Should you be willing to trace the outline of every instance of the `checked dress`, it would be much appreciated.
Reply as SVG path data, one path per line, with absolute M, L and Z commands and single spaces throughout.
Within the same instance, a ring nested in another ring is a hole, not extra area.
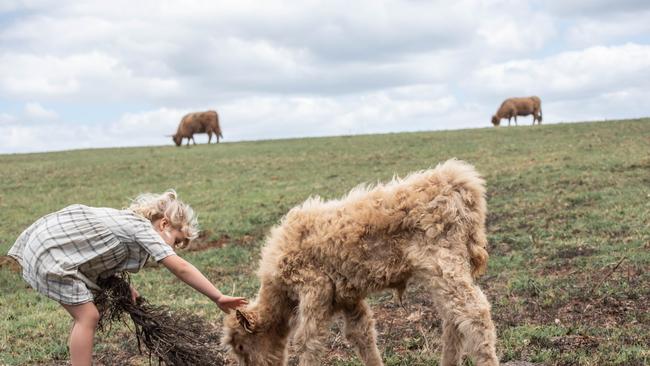
M 92 290 L 100 290 L 95 283 L 98 278 L 104 278 L 121 271 L 138 272 L 150 257 L 159 261 L 176 252 L 164 242 L 149 220 L 129 210 L 119 210 L 111 208 L 99 208 L 76 204 L 64 208 L 41 218 L 26 229 L 17 239 L 8 254 L 21 264 L 23 278 L 37 291 L 61 303 L 72 305 L 93 301 Z

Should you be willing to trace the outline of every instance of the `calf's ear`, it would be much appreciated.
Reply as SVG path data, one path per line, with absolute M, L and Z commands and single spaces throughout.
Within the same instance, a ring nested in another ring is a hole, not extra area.
M 236 317 L 238 321 L 245 331 L 249 333 L 254 333 L 256 327 L 257 317 L 255 313 L 238 310 L 236 310 Z

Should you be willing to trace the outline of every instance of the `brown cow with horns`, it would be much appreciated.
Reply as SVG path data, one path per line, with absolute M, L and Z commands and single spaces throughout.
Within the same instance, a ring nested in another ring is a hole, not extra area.
M 513 98 L 508 98 L 500 106 L 495 115 L 492 116 L 492 124 L 496 127 L 500 125 L 500 120 L 504 118 L 508 118 L 508 126 L 510 126 L 511 119 L 514 117 L 515 125 L 517 125 L 517 116 L 525 116 L 533 114 L 533 126 L 536 122 L 541 125 L 542 120 L 541 99 L 536 96 L 529 96 L 531 97 Z
M 195 146 L 197 144 L 192 136 L 196 133 L 207 133 L 209 138 L 208 144 L 211 142 L 212 134 L 216 134 L 216 143 L 219 143 L 219 139 L 223 137 L 219 122 L 219 117 L 216 111 L 212 110 L 192 113 L 187 114 L 182 118 L 177 130 L 176 134 L 172 135 L 172 138 L 176 146 L 181 146 L 183 138 L 187 138 L 187 146 L 189 146 L 190 138 Z

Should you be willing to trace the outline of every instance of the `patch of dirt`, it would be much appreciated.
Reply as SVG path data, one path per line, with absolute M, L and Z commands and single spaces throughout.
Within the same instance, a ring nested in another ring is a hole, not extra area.
M 579 273 L 572 276 L 574 281 L 578 286 L 574 296 L 567 302 L 557 308 L 558 318 L 563 321 L 578 323 L 593 324 L 600 327 L 614 327 L 623 324 L 641 324 L 650 328 L 650 287 L 642 275 L 645 270 L 632 266 L 621 266 L 615 271 L 609 268 L 593 273 Z M 599 291 L 600 288 L 610 287 L 608 291 Z M 614 293 L 611 287 L 619 288 Z M 650 334 L 645 337 L 650 338 Z
M 592 349 L 597 348 L 601 341 L 599 338 L 582 335 L 568 335 L 564 336 L 552 337 L 550 340 L 552 345 L 555 349 L 563 352 L 578 348 L 585 349 Z
M 643 170 L 650 170 L 650 159 L 645 159 L 641 161 L 640 162 L 621 166 L 612 166 L 609 170 L 614 173 L 640 169 Z
M 145 365 L 149 365 L 148 361 L 149 358 L 143 354 L 140 354 L 137 349 L 130 349 L 131 347 L 128 349 L 114 349 L 106 350 L 96 355 L 93 360 L 93 365 L 101 366 L 122 365 L 126 366 Z M 151 365 L 157 365 L 158 363 L 156 358 L 152 356 Z
M 441 322 L 432 303 L 429 293 L 421 288 L 414 287 L 405 292 L 403 298 L 403 306 L 399 305 L 396 298 L 391 299 L 391 292 L 385 292 L 378 296 L 380 303 L 370 302 L 377 332 L 377 344 L 380 351 L 384 353 L 388 352 L 402 354 L 417 351 L 424 354 L 440 352 Z M 346 341 L 342 330 L 343 320 L 339 319 L 332 325 L 327 347 L 330 350 L 327 355 L 328 365 L 338 360 L 349 360 L 356 357 L 355 351 Z
M 201 251 L 213 248 L 220 248 L 228 244 L 234 243 L 233 244 L 246 246 L 251 244 L 257 240 L 257 236 L 253 235 L 245 235 L 241 237 L 233 239 L 229 235 L 225 234 L 221 235 L 218 239 L 214 240 L 209 239 L 214 235 L 209 231 L 202 231 L 198 238 L 192 241 L 189 246 L 184 250 L 189 251 Z
M 576 247 L 578 248 L 570 248 L 558 251 L 555 255 L 554 258 L 568 259 L 580 256 L 589 256 L 594 254 L 598 252 L 596 249 L 590 248 Z
M 221 248 L 232 240 L 228 235 L 223 235 L 215 240 L 209 240 L 210 234 L 202 232 L 199 237 L 193 240 L 190 244 L 185 250 L 188 251 L 201 251 L 212 248 Z
M 98 352 L 95 352 L 93 356 L 93 366 L 114 366 L 118 365 L 125 366 L 133 366 L 158 365 L 157 359 L 152 358 L 150 364 L 148 357 L 140 354 L 136 348 L 130 346 L 126 347 L 111 347 Z M 44 366 L 70 366 L 71 362 L 68 360 L 53 360 L 42 363 L 38 363 L 35 365 Z
M 13 258 L 8 256 L 2 255 L 4 256 L 0 256 L 0 268 L 6 268 L 13 272 L 18 273 L 22 272 L 21 271 L 21 267 L 17 261 Z
M 619 327 L 623 324 L 638 325 L 650 328 L 650 288 L 641 276 L 642 270 L 633 266 L 620 266 L 617 271 L 612 272 L 612 266 L 588 273 L 580 272 L 574 268 L 560 268 L 556 271 L 545 268 L 539 275 L 550 279 L 555 285 L 544 290 L 537 296 L 522 296 L 507 289 L 505 284 L 499 284 L 496 280 L 481 286 L 493 305 L 493 319 L 499 326 L 515 326 L 525 324 L 561 324 L 567 327 L 591 327 L 598 328 Z M 627 341 L 631 344 L 638 343 L 640 338 L 650 341 L 650 335 L 639 335 Z M 598 289 L 609 287 L 605 295 Z M 568 296 L 560 296 L 564 290 Z M 618 289 L 613 292 L 612 286 Z
M 486 227 L 490 229 L 489 231 L 494 232 L 498 232 L 500 228 L 498 224 L 504 221 L 510 217 L 506 215 L 501 213 L 500 213 L 489 211 L 486 218 Z
M 103 351 L 93 354 L 93 366 L 113 366 L 120 365 L 125 366 L 148 365 L 147 361 L 143 361 L 143 357 L 139 355 L 132 355 L 125 351 L 110 350 L 112 351 Z M 68 360 L 50 360 L 52 361 L 34 363 L 33 365 L 44 366 L 70 366 L 71 362 Z M 157 361 L 152 359 L 151 365 L 158 365 Z
M 437 351 L 441 330 L 441 321 L 432 302 L 430 293 L 420 288 L 415 288 L 414 290 L 406 292 L 403 297 L 403 306 L 400 306 L 396 298 L 383 302 L 373 308 L 377 331 L 381 336 L 380 345 L 384 348 L 390 348 L 395 352 L 419 349 L 430 352 Z M 405 340 L 411 340 L 406 344 Z
M 535 344 L 547 348 L 551 348 L 563 352 L 570 351 L 576 349 L 593 349 L 598 347 L 602 340 L 598 338 L 584 335 L 577 335 L 569 335 L 552 337 L 549 339 L 532 337 L 531 344 Z

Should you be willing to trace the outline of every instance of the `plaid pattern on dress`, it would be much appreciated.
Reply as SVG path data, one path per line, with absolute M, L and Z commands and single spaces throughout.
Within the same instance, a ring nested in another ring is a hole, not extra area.
M 24 231 L 17 239 L 8 254 L 17 260 L 23 268 L 23 277 L 34 289 L 59 302 L 66 304 L 80 304 L 93 300 L 93 295 L 89 288 L 97 289 L 96 280 L 121 271 L 136 272 L 142 268 L 150 256 L 157 262 L 176 252 L 167 245 L 153 227 L 150 221 L 129 210 L 118 210 L 110 208 L 98 208 L 81 205 L 71 205 L 61 210 L 42 217 Z

